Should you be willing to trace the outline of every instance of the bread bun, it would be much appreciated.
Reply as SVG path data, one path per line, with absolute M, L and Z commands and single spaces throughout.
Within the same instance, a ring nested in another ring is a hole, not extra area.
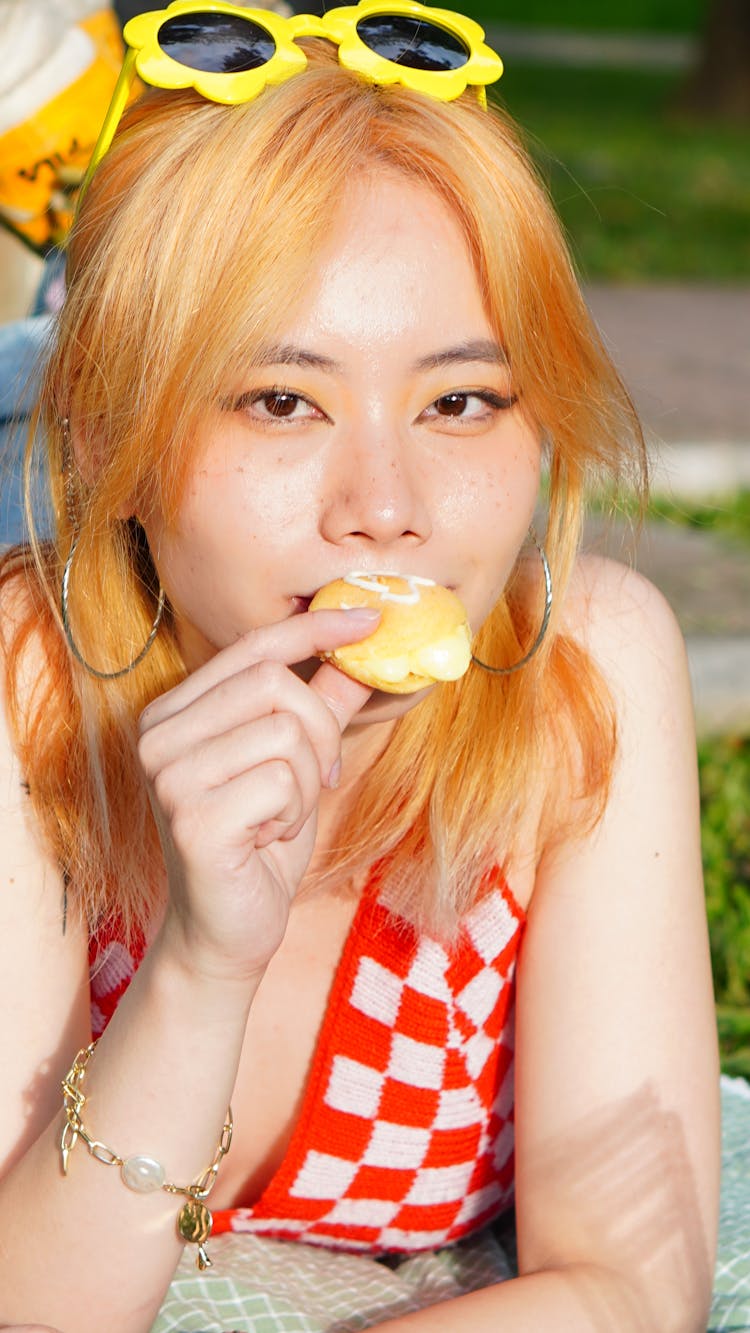
M 368 571 L 351 573 L 324 586 L 312 599 L 309 610 L 372 607 L 381 612 L 381 620 L 374 632 L 366 639 L 334 650 L 324 656 L 350 677 L 379 690 L 399 694 L 415 692 L 437 681 L 458 679 L 467 671 L 471 657 L 471 633 L 463 605 L 454 593 L 426 578 Z

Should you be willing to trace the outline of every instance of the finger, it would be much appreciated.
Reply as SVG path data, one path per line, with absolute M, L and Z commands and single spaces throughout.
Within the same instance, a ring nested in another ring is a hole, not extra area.
M 141 715 L 141 731 L 145 731 L 170 715 L 180 710 L 227 678 L 266 659 L 290 666 L 368 637 L 377 626 L 381 614 L 366 607 L 346 610 L 323 610 L 291 616 L 273 625 L 252 631 L 222 650 L 178 685 L 148 705 Z
M 258 851 L 276 842 L 290 841 L 298 836 L 311 821 L 317 819 L 317 809 L 305 818 L 301 818 L 294 826 L 283 826 L 279 821 L 271 820 L 259 827 L 255 834 L 255 846 Z
M 214 879 L 223 873 L 235 874 L 243 868 L 256 844 L 258 830 L 274 820 L 282 831 L 304 823 L 304 803 L 293 769 L 282 760 L 273 759 L 235 777 L 224 785 L 199 794 L 199 799 L 181 807 L 170 823 L 170 841 L 192 873 L 205 874 Z
M 371 696 L 372 688 L 353 679 L 329 663 L 324 663 L 311 679 L 309 688 L 323 700 L 335 718 L 342 733 Z
M 205 794 L 224 787 L 235 779 L 256 768 L 277 761 L 287 764 L 299 791 L 305 818 L 317 803 L 322 781 L 318 758 L 300 721 L 294 714 L 271 714 L 228 732 L 204 740 L 161 770 L 153 781 L 154 794 L 160 809 L 169 821 L 179 812 L 199 806 Z M 256 813 L 250 809 L 243 812 L 244 824 L 259 824 L 268 818 L 265 803 L 263 809 Z M 282 792 L 280 799 L 287 820 L 286 798 Z
M 287 717 L 289 727 L 295 717 L 299 727 L 305 734 L 318 758 L 322 780 L 326 779 L 338 755 L 340 740 L 340 731 L 334 716 L 321 697 L 287 667 L 271 660 L 256 664 L 222 681 L 183 708 L 157 722 L 153 719 L 138 741 L 138 754 L 144 774 L 151 782 L 167 767 L 189 754 L 200 751 L 201 745 L 219 736 L 237 731 L 247 745 L 244 767 L 250 766 L 253 733 L 245 730 L 247 726 L 267 716 Z

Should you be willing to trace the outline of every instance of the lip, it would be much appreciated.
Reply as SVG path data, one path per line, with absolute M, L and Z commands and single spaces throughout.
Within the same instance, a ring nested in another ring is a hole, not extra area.
M 310 593 L 293 595 L 290 599 L 292 607 L 292 615 L 303 614 L 309 609 L 310 604 L 320 587 L 324 587 L 328 583 L 344 578 L 352 571 L 348 569 L 338 574 L 333 574 Z M 368 570 L 358 566 L 359 571 L 367 575 L 380 575 L 386 573 L 400 578 L 419 577 L 428 578 L 455 593 L 457 586 L 455 582 L 442 583 L 431 574 L 424 574 L 418 571 L 388 570 L 379 569 Z

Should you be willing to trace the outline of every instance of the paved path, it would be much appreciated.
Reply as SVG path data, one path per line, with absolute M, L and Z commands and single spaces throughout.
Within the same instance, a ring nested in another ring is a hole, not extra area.
M 648 522 L 639 534 L 625 520 L 593 518 L 587 523 L 585 547 L 633 565 L 657 585 L 672 605 L 686 638 L 699 731 L 706 733 L 728 730 L 750 735 L 750 542 L 743 544 L 668 522 Z
M 589 284 L 585 289 L 589 306 L 650 430 L 669 441 L 736 440 L 750 443 L 750 285 L 656 284 L 629 285 Z
M 730 731 L 750 736 L 750 533 L 743 544 L 668 522 L 647 522 L 638 535 L 623 520 L 593 518 L 586 526 L 585 547 L 617 558 L 637 568 L 664 593 L 675 612 L 686 639 L 698 727 L 703 734 Z
M 611 352 L 634 397 L 646 429 L 652 461 L 654 491 L 719 505 L 739 487 L 750 488 L 750 288 L 695 285 L 588 286 L 587 299 Z M 711 534 L 663 522 L 646 524 L 637 540 L 628 524 L 593 519 L 587 529 L 587 544 L 635 565 L 662 589 L 674 608 L 687 639 L 699 726 L 705 731 L 736 730 L 750 734 L 750 532 L 746 544 L 734 543 Z

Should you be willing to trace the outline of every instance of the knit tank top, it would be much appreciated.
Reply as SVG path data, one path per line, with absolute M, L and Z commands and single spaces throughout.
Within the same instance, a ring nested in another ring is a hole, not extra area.
M 286 1157 L 255 1203 L 214 1213 L 214 1231 L 248 1232 L 352 1251 L 407 1253 L 444 1246 L 483 1226 L 509 1206 L 513 1195 L 513 1014 L 515 962 L 526 916 L 496 869 L 485 878 L 478 901 L 465 918 L 456 943 L 450 947 L 417 932 L 383 903 L 378 872 L 374 872 L 359 904 L 336 971 L 297 1122 Z M 129 952 L 117 939 L 96 936 L 90 947 L 92 1028 L 96 1037 L 106 1025 L 142 958 L 143 944 Z

